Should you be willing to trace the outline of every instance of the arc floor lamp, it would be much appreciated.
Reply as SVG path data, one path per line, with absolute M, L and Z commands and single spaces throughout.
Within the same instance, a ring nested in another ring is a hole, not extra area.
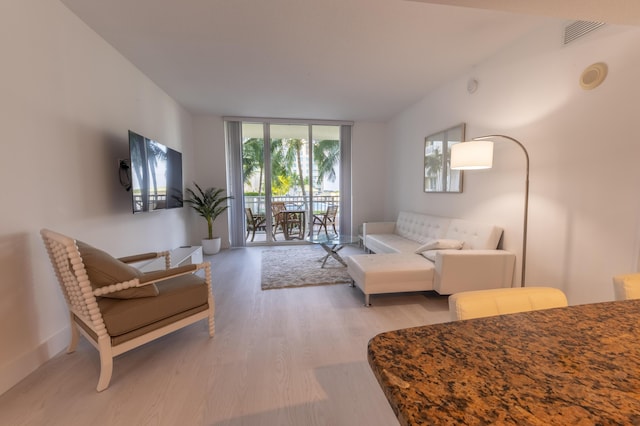
M 454 144 L 451 149 L 451 169 L 458 170 L 472 170 L 492 168 L 493 162 L 493 144 L 490 140 L 498 138 L 502 138 L 515 143 L 521 148 L 525 156 L 526 162 L 526 173 L 524 207 L 523 238 L 521 276 L 521 286 L 525 287 L 525 278 L 527 239 L 528 215 L 529 187 L 529 156 L 527 151 L 523 144 L 514 138 L 504 135 L 497 134 L 477 137 L 468 142 Z

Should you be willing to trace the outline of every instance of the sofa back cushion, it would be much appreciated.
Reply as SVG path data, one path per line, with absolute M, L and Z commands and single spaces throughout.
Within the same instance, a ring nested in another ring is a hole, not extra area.
M 446 232 L 451 219 L 410 212 L 400 212 L 396 222 L 395 233 L 403 237 L 417 242 L 423 244 L 431 240 L 443 238 Z
M 497 248 L 502 235 L 503 229 L 496 226 L 478 223 L 460 219 L 452 219 L 448 227 L 444 238 L 464 241 L 463 249 L 487 249 L 492 250 Z

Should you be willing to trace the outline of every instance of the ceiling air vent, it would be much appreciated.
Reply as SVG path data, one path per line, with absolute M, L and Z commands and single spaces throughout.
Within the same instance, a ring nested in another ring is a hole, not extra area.
M 565 27 L 564 36 L 564 46 L 575 40 L 606 24 L 603 22 L 577 21 L 575 21 Z

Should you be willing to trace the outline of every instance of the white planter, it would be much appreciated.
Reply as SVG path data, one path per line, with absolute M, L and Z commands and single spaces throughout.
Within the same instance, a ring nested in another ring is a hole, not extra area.
M 221 243 L 221 238 L 219 237 L 215 237 L 212 239 L 203 239 L 202 242 L 203 253 L 207 255 L 212 255 L 216 254 L 220 251 Z

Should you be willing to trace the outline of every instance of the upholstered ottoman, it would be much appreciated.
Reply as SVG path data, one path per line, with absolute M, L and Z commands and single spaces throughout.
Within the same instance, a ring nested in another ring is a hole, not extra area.
M 346 257 L 347 271 L 354 282 L 364 293 L 366 306 L 370 305 L 370 294 L 418 291 L 426 291 L 433 290 L 432 284 L 434 280 L 434 264 L 420 255 L 412 253 L 389 253 L 387 254 L 373 254 L 355 255 Z

